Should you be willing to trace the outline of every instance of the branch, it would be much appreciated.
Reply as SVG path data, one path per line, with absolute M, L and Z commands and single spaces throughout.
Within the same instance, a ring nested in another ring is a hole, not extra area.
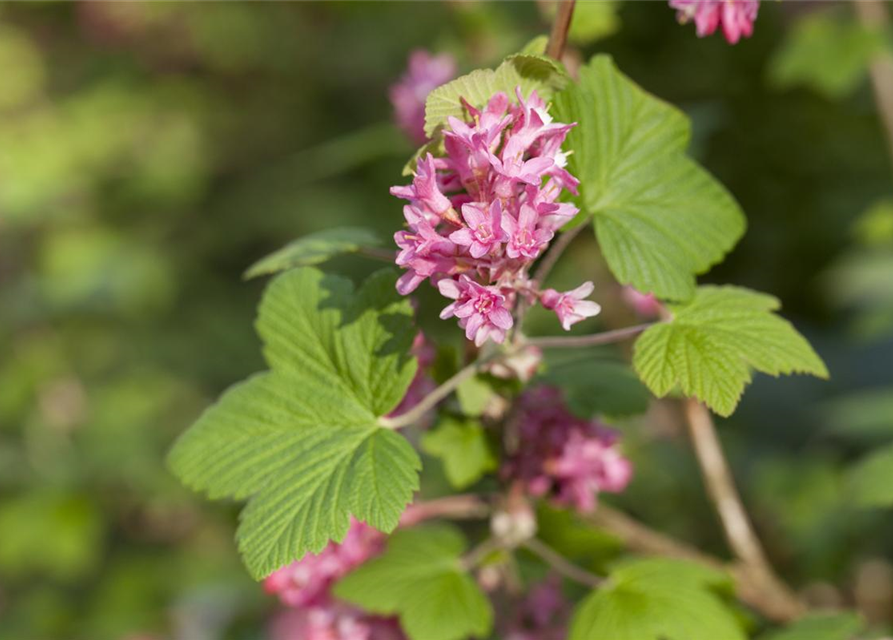
M 556 551 L 536 538 L 532 538 L 523 543 L 523 547 L 538 557 L 560 574 L 585 586 L 596 588 L 604 584 L 605 579 L 573 564 Z
M 553 336 L 528 339 L 525 344 L 542 348 L 573 348 L 609 344 L 621 341 L 627 338 L 637 335 L 653 325 L 655 323 L 647 323 L 615 330 L 580 336 Z
M 803 613 L 804 607 L 790 588 L 777 577 L 769 562 L 743 505 L 714 427 L 713 421 L 707 408 L 695 399 L 687 399 L 684 404 L 687 425 L 706 487 L 719 516 L 728 542 L 734 554 L 742 563 L 744 568 L 767 594 L 790 610 L 795 618 Z
M 893 56 L 885 49 L 874 56 L 869 68 L 873 90 L 878 111 L 886 132 L 889 152 L 893 157 Z M 890 20 L 884 3 L 873 0 L 854 0 L 853 4 L 858 18 L 862 26 L 867 29 L 885 32 L 889 30 Z
M 414 503 L 407 508 L 400 520 L 400 526 L 412 526 L 426 520 L 437 518 L 462 519 L 471 519 L 486 518 L 492 510 L 489 504 L 479 496 L 472 494 L 453 495 L 431 500 Z
M 766 589 L 764 583 L 754 575 L 750 569 L 741 563 L 728 564 L 687 544 L 652 529 L 621 512 L 601 503 L 594 513 L 582 516 L 587 521 L 615 535 L 630 549 L 643 554 L 686 560 L 713 569 L 730 573 L 736 582 L 738 598 L 767 618 L 777 622 L 790 622 L 801 616 L 805 607 L 794 597 L 779 597 L 778 593 Z
M 401 415 L 390 417 L 379 417 L 379 423 L 382 427 L 390 429 L 398 429 L 412 425 L 418 421 L 432 408 L 456 389 L 461 383 L 475 375 L 483 364 L 489 360 L 481 359 L 466 366 L 427 395 L 416 405 Z
M 571 23 L 575 4 L 575 0 L 558 0 L 558 9 L 546 49 L 546 55 L 560 61 L 564 50 L 567 38 L 567 34 Z

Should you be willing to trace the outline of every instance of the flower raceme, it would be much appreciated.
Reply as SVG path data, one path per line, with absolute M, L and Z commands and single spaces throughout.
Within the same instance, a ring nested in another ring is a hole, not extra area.
M 411 185 L 392 187 L 391 194 L 409 202 L 403 207 L 407 229 L 394 234 L 400 251 L 395 262 L 406 270 L 396 286 L 406 296 L 427 279 L 451 302 L 443 311 L 441 318 L 457 317 L 468 338 L 480 346 L 488 340 L 502 344 L 513 325 L 512 312 L 521 297 L 531 304 L 539 301 L 556 312 L 564 329 L 600 311 L 598 304 L 583 299 L 592 292 L 591 282 L 564 294 L 549 289 L 542 292 L 527 274 L 531 264 L 544 253 L 557 230 L 579 213 L 577 207 L 558 200 L 565 190 L 576 195 L 579 181 L 566 170 L 567 158 L 561 147 L 573 124 L 554 123 L 543 101 L 534 90 L 526 99 L 518 86 L 513 104 L 504 92 L 493 95 L 481 111 L 463 100 L 466 118 L 449 117 L 443 132 L 444 157 L 434 157 L 430 152 L 419 159 Z
M 753 25 L 757 17 L 759 6 L 759 0 L 670 0 L 670 6 L 677 10 L 677 18 L 682 24 L 694 20 L 698 37 L 704 37 L 713 34 L 720 26 L 727 41 L 731 44 L 736 44 L 741 37 L 750 37 L 753 32 Z
M 519 448 L 503 467 L 502 472 L 507 479 L 520 480 L 529 495 L 549 497 L 557 505 L 571 506 L 582 512 L 591 512 L 595 507 L 599 492 L 619 493 L 625 489 L 632 476 L 632 464 L 620 453 L 616 433 L 594 421 L 580 419 L 569 412 L 564 404 L 560 389 L 542 385 L 527 391 L 520 396 L 518 403 Z

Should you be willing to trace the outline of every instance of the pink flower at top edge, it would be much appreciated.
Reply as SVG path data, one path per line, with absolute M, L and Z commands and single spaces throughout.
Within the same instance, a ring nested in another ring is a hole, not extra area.
M 694 20 L 698 37 L 703 37 L 713 34 L 720 26 L 726 39 L 730 44 L 735 44 L 743 37 L 750 37 L 753 32 L 753 26 L 758 14 L 759 0 L 670 0 L 669 5 L 677 11 L 677 18 L 682 23 Z

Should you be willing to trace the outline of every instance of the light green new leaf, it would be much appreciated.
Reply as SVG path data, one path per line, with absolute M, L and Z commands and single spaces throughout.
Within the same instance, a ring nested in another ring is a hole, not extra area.
M 787 627 L 783 629 L 770 632 L 760 636 L 760 640 L 854 640 L 857 634 L 864 630 L 865 624 L 858 614 L 850 612 L 842 613 L 817 613 L 808 615 Z
M 867 507 L 886 507 L 893 506 L 893 444 L 876 450 L 858 463 L 850 472 L 849 481 L 849 487 L 856 504 Z
M 352 515 L 387 533 L 393 530 L 418 485 L 419 458 L 405 438 L 378 425 L 378 418 L 397 406 L 414 375 L 417 362 L 407 357 L 413 336 L 410 305 L 394 291 L 394 275 L 386 271 L 371 276 L 357 294 L 347 279 L 325 275 L 312 267 L 285 272 L 272 281 L 261 302 L 257 326 L 271 370 L 232 387 L 177 442 L 168 459 L 172 469 L 189 487 L 206 492 L 211 498 L 249 499 L 236 537 L 250 573 L 258 579 L 308 552 L 319 552 L 331 540 L 342 540 Z
M 736 287 L 703 286 L 699 288 L 694 298 L 687 304 L 670 306 L 673 316 L 672 321 L 655 325 L 642 334 L 635 344 L 633 364 L 640 377 L 656 396 L 663 397 L 679 385 L 685 395 L 696 397 L 721 415 L 726 416 L 733 412 L 746 385 L 752 380 L 752 369 L 775 376 L 798 372 L 826 378 L 828 374 L 825 365 L 806 340 L 786 320 L 773 313 L 781 307 L 779 301 L 772 296 Z
M 475 483 L 486 473 L 496 468 L 496 460 L 490 449 L 483 427 L 479 422 L 471 420 L 466 421 L 448 418 L 440 422 L 435 429 L 424 434 L 422 441 L 422 447 L 425 452 L 442 460 L 446 476 L 452 486 L 457 489 L 463 489 Z
M 412 640 L 464 640 L 470 636 L 487 637 L 491 629 L 493 614 L 488 599 L 462 566 L 461 556 L 465 549 L 465 542 L 460 532 L 448 525 L 419 527 L 398 532 L 390 539 L 385 554 L 364 564 L 335 585 L 334 592 L 337 597 L 355 604 L 369 611 L 386 615 L 399 615 L 401 626 Z
M 495 392 L 492 385 L 481 376 L 474 376 L 463 381 L 456 389 L 456 393 L 462 412 L 467 416 L 476 417 L 482 415 L 493 398 Z
M 434 138 L 438 128 L 445 124 L 450 116 L 462 118 L 465 112 L 461 99 L 478 108 L 482 108 L 496 92 L 505 92 L 510 100 L 514 100 L 516 87 L 520 86 L 525 98 L 535 89 L 544 100 L 548 100 L 554 92 L 563 88 L 570 79 L 562 64 L 550 58 L 530 53 L 510 55 L 496 70 L 484 69 L 476 70 L 433 90 L 426 99 L 425 120 L 425 133 L 430 138 Z
M 611 573 L 608 585 L 594 592 L 580 604 L 572 619 L 569 640 L 744 640 L 745 636 L 734 614 L 717 592 L 729 592 L 731 588 L 728 578 L 723 574 L 685 562 L 674 560 L 650 559 L 632 562 Z
M 682 112 L 647 93 L 618 71 L 609 56 L 599 55 L 581 69 L 579 82 L 556 95 L 553 112 L 557 121 L 578 123 L 568 136 L 564 148 L 570 150 L 568 170 L 580 180 L 580 203 L 583 210 L 592 215 L 601 249 L 613 274 L 620 282 L 669 300 L 684 300 L 694 295 L 696 274 L 704 273 L 732 248 L 744 232 L 745 220 L 735 200 L 715 178 L 684 154 L 690 138 L 690 122 Z
M 381 242 L 377 235 L 368 229 L 348 227 L 341 227 L 310 234 L 292 242 L 255 263 L 243 274 L 246 280 L 262 275 L 270 274 L 301 266 L 308 266 L 321 263 L 339 254 L 354 253 L 364 248 L 380 246 Z
M 770 61 L 769 78 L 776 86 L 784 88 L 801 85 L 809 87 L 830 98 L 841 98 L 853 92 L 866 77 L 871 59 L 884 48 L 888 38 L 878 29 L 866 29 L 847 13 L 832 9 L 807 15 L 797 21 L 789 33 L 783 45 Z

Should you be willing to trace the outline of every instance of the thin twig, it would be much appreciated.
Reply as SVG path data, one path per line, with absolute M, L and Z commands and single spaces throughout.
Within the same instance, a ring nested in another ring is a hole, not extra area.
M 548 44 L 546 48 L 546 55 L 558 60 L 562 57 L 566 43 L 568 31 L 571 23 L 575 4 L 575 0 L 559 0 L 557 13 L 554 21 Z
M 471 570 L 479 564 L 491 554 L 503 548 L 495 538 L 487 538 L 468 553 L 462 560 L 462 566 L 467 570 Z
M 461 383 L 475 375 L 488 359 L 479 359 L 465 367 L 432 391 L 417 404 L 405 413 L 392 417 L 379 417 L 379 424 L 383 427 L 390 429 L 398 429 L 409 426 L 417 422 L 432 408 L 456 389 Z
M 875 54 L 871 62 L 869 70 L 878 112 L 886 132 L 889 152 L 893 157 L 893 55 L 885 47 Z M 874 0 L 854 0 L 853 4 L 858 18 L 862 26 L 866 29 L 884 33 L 888 32 L 890 25 L 890 19 L 885 3 Z
M 559 553 L 541 541 L 535 538 L 531 538 L 523 543 L 523 547 L 537 556 L 556 571 L 568 578 L 588 587 L 596 588 L 604 584 L 605 579 L 570 562 Z
M 705 553 L 690 545 L 659 532 L 623 513 L 601 503 L 593 513 L 582 517 L 587 521 L 615 535 L 630 549 L 642 554 L 686 560 L 716 570 L 728 572 L 735 580 L 738 598 L 767 618 L 779 622 L 789 622 L 801 616 L 805 608 L 796 598 L 780 596 L 773 591 L 767 590 L 763 581 L 755 576 L 744 563 L 725 563 L 720 559 Z
M 770 564 L 743 505 L 724 454 L 708 409 L 695 399 L 687 399 L 684 403 L 686 422 L 707 490 L 716 509 L 731 549 L 747 570 L 761 585 L 764 590 L 798 614 L 803 613 L 803 606 L 787 585 L 778 578 Z
M 542 348 L 573 348 L 602 345 L 618 342 L 641 333 L 653 325 L 655 323 L 648 323 L 615 330 L 579 336 L 552 336 L 527 339 L 526 344 Z
M 492 510 L 491 506 L 480 496 L 473 494 L 461 494 L 448 496 L 427 501 L 416 502 L 409 506 L 400 519 L 400 526 L 412 526 L 426 520 L 437 518 L 462 519 L 478 519 L 488 517 Z

